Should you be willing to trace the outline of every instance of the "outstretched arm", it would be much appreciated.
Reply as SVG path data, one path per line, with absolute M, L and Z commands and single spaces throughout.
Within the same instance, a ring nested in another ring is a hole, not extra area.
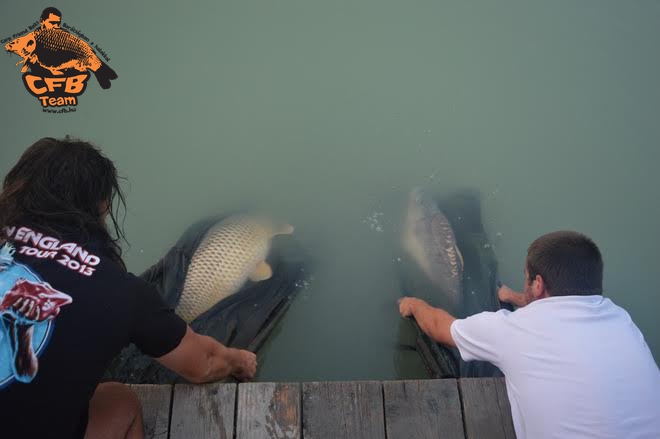
M 202 383 L 216 381 L 232 375 L 241 380 L 250 379 L 255 375 L 257 363 L 255 354 L 248 351 L 225 347 L 213 338 L 195 333 L 188 325 L 185 335 L 179 345 L 172 351 L 155 359 L 160 363 L 179 374 L 189 381 L 195 383 Z
M 451 334 L 450 328 L 455 318 L 443 309 L 437 308 L 431 306 L 423 300 L 411 297 L 405 297 L 399 300 L 399 311 L 403 317 L 414 317 L 423 332 L 437 342 L 443 344 L 451 346 L 456 346 Z
M 517 307 L 523 307 L 527 305 L 530 301 L 528 296 L 522 293 L 517 292 L 505 285 L 502 285 L 498 291 L 498 299 L 502 302 L 513 304 Z

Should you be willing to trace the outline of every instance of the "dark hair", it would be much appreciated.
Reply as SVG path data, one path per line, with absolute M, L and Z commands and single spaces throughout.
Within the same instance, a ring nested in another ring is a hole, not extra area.
M 62 17 L 62 13 L 57 9 L 53 7 L 49 7 L 45 9 L 44 9 L 41 15 L 40 20 L 43 21 L 48 19 L 50 15 L 51 14 L 55 15 L 61 18 Z
M 582 234 L 572 231 L 558 231 L 541 236 L 530 245 L 526 261 L 526 268 L 530 282 L 538 275 L 542 276 L 550 296 L 602 294 L 603 261 L 599 249 L 591 239 Z
M 93 235 L 116 262 L 125 268 L 121 255 L 120 240 L 125 239 L 123 230 L 116 221 L 120 205 L 125 210 L 125 199 L 118 182 L 117 172 L 113 162 L 104 156 L 99 149 L 89 143 L 68 137 L 64 139 L 42 138 L 29 147 L 5 177 L 0 200 L 0 237 L 4 237 L 4 228 L 26 224 L 59 238 L 66 232 L 82 233 L 84 241 Z M 115 237 L 111 236 L 101 215 L 100 207 L 103 202 L 108 202 L 109 216 L 113 225 Z

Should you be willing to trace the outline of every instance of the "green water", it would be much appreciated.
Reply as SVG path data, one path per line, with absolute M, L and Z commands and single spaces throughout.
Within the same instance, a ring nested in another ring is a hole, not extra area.
M 458 1 L 198 1 L 193 8 L 176 1 L 58 1 L 65 23 L 74 26 L 103 48 L 119 78 L 103 91 L 92 77 L 75 114 L 45 114 L 22 84 L 18 56 L 0 56 L 2 139 L 0 175 L 4 175 L 27 146 L 42 136 L 76 135 L 100 144 L 128 180 L 127 264 L 138 273 L 161 256 L 191 222 L 209 213 L 246 206 L 271 209 L 297 226 L 296 235 L 317 260 L 313 276 L 260 356 L 260 380 L 386 379 L 424 376 L 414 358 L 397 350 L 401 322 L 394 303 L 399 291 L 391 253 L 404 197 L 412 186 L 423 185 L 440 194 L 467 187 L 481 191 L 484 223 L 498 259 L 501 279 L 519 289 L 527 244 L 545 232 L 568 228 L 585 232 L 597 242 L 605 258 L 605 294 L 629 311 L 660 361 L 659 294 L 654 273 L 660 264 L 660 206 L 657 195 L 660 134 L 660 3 L 650 0 Z M 39 18 L 43 5 L 39 2 L 4 0 L 0 12 L 0 38 L 8 38 Z

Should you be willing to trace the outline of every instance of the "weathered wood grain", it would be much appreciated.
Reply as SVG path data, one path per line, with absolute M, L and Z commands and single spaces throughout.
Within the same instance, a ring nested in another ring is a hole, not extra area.
M 495 379 L 496 385 L 496 389 L 500 410 L 500 414 L 506 438 L 516 438 L 512 417 L 510 403 L 509 401 L 504 378 L 499 378 Z
M 387 439 L 401 439 L 405 438 L 416 439 L 464 439 L 464 434 L 460 398 L 457 384 L 455 379 L 438 380 L 392 381 L 383 383 Z
M 515 439 L 512 426 L 510 425 L 511 415 L 509 405 L 503 406 L 502 399 L 498 392 L 498 382 L 502 378 L 461 378 L 459 382 L 462 400 L 466 437 L 468 439 L 490 438 L 495 439 Z
M 382 383 L 373 381 L 364 382 L 312 382 L 303 384 L 303 438 L 308 439 L 352 439 L 356 438 L 367 439 L 385 439 L 384 415 L 382 391 Z
M 142 404 L 146 439 L 234 438 L 241 439 L 323 439 L 362 438 L 366 439 L 435 438 L 475 438 L 514 439 L 515 435 L 504 378 L 465 378 L 458 381 L 452 379 L 438 380 L 376 382 L 328 382 L 296 383 L 262 383 L 191 385 L 187 384 L 167 385 L 131 385 Z M 239 406 L 235 414 L 236 401 Z
M 203 385 L 178 384 L 174 386 L 170 439 L 197 439 L 212 438 L 233 439 L 236 390 L 236 384 L 216 383 Z
M 238 393 L 236 439 L 301 439 L 301 387 L 299 383 L 245 383 L 238 386 Z
M 167 439 L 168 435 L 170 408 L 172 392 L 172 385 L 135 384 L 130 386 L 135 392 L 141 402 L 145 435 L 145 439 Z

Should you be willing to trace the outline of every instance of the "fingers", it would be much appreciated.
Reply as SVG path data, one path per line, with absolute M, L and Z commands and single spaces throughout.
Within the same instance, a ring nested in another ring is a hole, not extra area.
M 505 285 L 502 285 L 498 291 L 498 299 L 502 302 L 509 303 L 514 305 L 518 307 L 522 307 L 527 304 L 527 300 L 524 294 L 517 292 Z
M 38 320 L 40 315 L 40 309 L 37 304 L 36 300 L 30 298 L 24 297 L 20 297 L 13 303 L 12 307 L 15 313 L 26 319 L 31 320 Z
M 255 354 L 251 352 L 245 350 L 241 350 L 240 353 L 241 357 L 238 369 L 234 374 L 235 378 L 236 378 L 242 381 L 252 379 L 256 375 L 257 363 L 257 358 Z
M 404 297 L 398 300 L 399 307 L 399 311 L 402 317 L 406 318 L 411 317 L 414 313 L 416 307 L 420 304 L 426 303 L 422 300 L 417 298 L 411 297 Z
M 412 312 L 410 304 L 410 299 L 412 299 L 408 297 L 404 297 L 397 300 L 398 303 L 399 311 L 402 317 L 406 318 L 410 316 Z

